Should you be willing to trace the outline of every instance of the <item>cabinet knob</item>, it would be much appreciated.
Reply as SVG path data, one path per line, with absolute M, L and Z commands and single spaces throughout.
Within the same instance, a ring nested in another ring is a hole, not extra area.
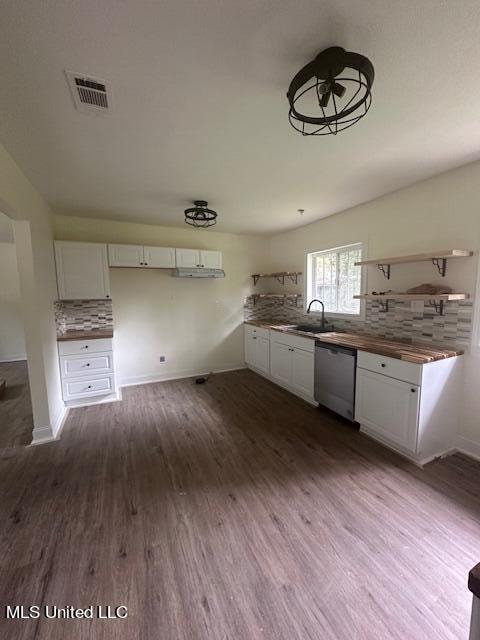
M 90 363 L 86 363 L 86 365 L 84 366 L 89 367 L 90 365 Z
M 107 293 L 106 298 L 110 298 L 110 295 L 108 294 Z
M 84 348 L 87 349 L 90 347 L 87 345 L 85 345 Z
M 415 388 L 411 388 L 411 392 L 414 393 L 416 392 L 416 389 Z
M 91 385 L 88 385 L 87 388 L 90 389 L 91 389 Z
M 384 368 L 386 367 L 386 364 L 385 363 L 381 363 L 381 367 Z

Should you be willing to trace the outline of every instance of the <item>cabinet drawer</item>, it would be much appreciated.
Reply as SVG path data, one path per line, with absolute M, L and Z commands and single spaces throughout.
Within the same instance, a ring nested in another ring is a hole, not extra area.
M 264 338 L 268 339 L 269 337 L 269 329 L 264 328 L 255 326 L 253 325 L 246 324 L 245 327 L 245 332 L 246 336 L 250 336 L 251 337 L 255 336 L 259 338 Z
M 421 385 L 422 369 L 422 365 L 403 361 L 398 359 L 382 356 L 362 351 L 358 351 L 357 358 L 357 367 L 378 373 L 400 380 L 417 385 Z
M 87 375 L 98 374 L 113 373 L 113 352 L 108 352 L 100 354 L 94 353 L 88 355 L 60 356 L 61 377 L 66 378 L 77 377 Z
M 275 342 L 291 347 L 314 353 L 315 348 L 315 340 L 310 338 L 305 338 L 303 337 L 285 333 L 280 331 L 272 330 L 270 332 L 270 339 Z
M 113 350 L 113 342 L 111 338 L 99 338 L 101 339 L 85 340 L 86 341 L 78 340 L 64 341 L 58 343 L 59 356 L 74 355 L 84 355 L 93 352 L 105 352 Z
M 63 399 L 66 401 L 77 399 L 102 395 L 107 395 L 115 392 L 114 383 L 114 378 L 113 374 L 110 374 L 102 376 L 66 379 L 62 380 Z

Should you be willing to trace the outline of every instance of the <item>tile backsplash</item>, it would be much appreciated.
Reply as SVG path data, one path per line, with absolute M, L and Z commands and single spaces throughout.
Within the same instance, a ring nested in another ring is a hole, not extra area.
M 100 300 L 82 300 L 58 301 L 54 303 L 57 334 L 61 335 L 70 330 L 108 329 L 113 328 L 113 322 L 112 301 L 108 299 Z
M 449 344 L 465 348 L 470 346 L 472 326 L 473 308 L 473 301 L 468 301 L 449 302 L 445 304 L 443 317 L 436 314 L 434 308 L 425 304 L 422 311 L 412 310 L 410 302 L 396 301 L 389 302 L 389 312 L 383 312 L 376 301 L 366 301 L 365 320 L 332 319 L 336 329 L 343 330 L 360 331 L 377 336 L 411 342 L 425 342 L 435 344 Z M 244 312 L 244 319 L 284 324 L 315 323 L 318 316 L 307 315 L 303 310 L 303 297 L 297 298 L 297 307 L 294 300 L 264 299 L 257 300 L 255 305 L 253 295 L 245 299 Z

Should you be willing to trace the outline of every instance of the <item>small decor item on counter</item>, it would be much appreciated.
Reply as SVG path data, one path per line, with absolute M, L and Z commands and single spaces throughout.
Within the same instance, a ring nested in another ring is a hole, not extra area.
M 215 225 L 217 221 L 217 213 L 214 211 L 208 208 L 208 201 L 198 200 L 194 202 L 194 207 L 186 209 L 184 212 L 185 216 L 185 222 L 191 226 L 202 228 L 206 228 Z
M 444 285 L 434 285 L 427 283 L 410 288 L 405 292 L 408 294 L 418 294 L 429 295 L 427 294 L 435 295 L 448 294 L 452 292 L 452 288 Z
M 297 73 L 291 82 L 287 94 L 290 107 L 289 112 L 289 120 L 292 127 L 303 135 L 333 135 L 352 126 L 367 114 L 372 101 L 371 91 L 374 79 L 374 68 L 369 59 L 360 54 L 348 51 L 336 45 L 321 51 L 314 60 L 310 62 Z

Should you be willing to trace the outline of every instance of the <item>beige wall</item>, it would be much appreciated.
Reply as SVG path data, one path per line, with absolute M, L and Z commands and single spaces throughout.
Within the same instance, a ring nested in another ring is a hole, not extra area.
M 56 337 L 53 309 L 53 302 L 57 296 L 53 249 L 53 224 L 51 212 L 44 200 L 27 179 L 4 148 L 0 144 L 0 210 L 14 221 L 14 233 L 17 252 L 29 373 L 34 419 L 34 439 L 38 440 L 50 437 L 55 434 L 64 413 L 64 407 L 61 395 Z
M 172 278 L 169 270 L 128 269 L 110 269 L 110 274 L 115 330 L 115 356 L 118 375 L 121 383 L 127 383 L 188 375 L 243 366 L 243 299 L 250 293 L 252 286 L 251 274 L 266 265 L 265 242 L 262 238 L 191 229 L 125 223 L 103 220 L 56 216 L 55 235 L 58 239 L 222 250 L 225 279 L 205 280 Z M 159 362 L 160 355 L 165 355 L 167 360 L 164 365 Z
M 15 244 L 10 242 L 0 242 L 0 361 L 6 361 L 26 359 L 26 351 L 23 324 L 23 316 L 21 307 L 20 286 Z
M 480 162 L 460 168 L 301 228 L 271 237 L 269 252 L 271 269 L 304 270 L 304 256 L 307 251 L 319 250 L 361 241 L 365 243 L 367 256 L 372 258 L 451 248 L 473 249 L 476 253 L 473 258 L 449 261 L 447 277 L 443 280 L 429 263 L 393 266 L 391 280 L 387 281 L 375 268 L 369 268 L 367 287 L 369 291 L 376 288 L 399 290 L 424 282 L 445 283 L 457 290 L 475 296 L 478 253 L 480 246 Z M 465 377 L 461 434 L 464 446 L 480 455 L 480 354 L 474 344 L 471 354 L 465 357 Z

